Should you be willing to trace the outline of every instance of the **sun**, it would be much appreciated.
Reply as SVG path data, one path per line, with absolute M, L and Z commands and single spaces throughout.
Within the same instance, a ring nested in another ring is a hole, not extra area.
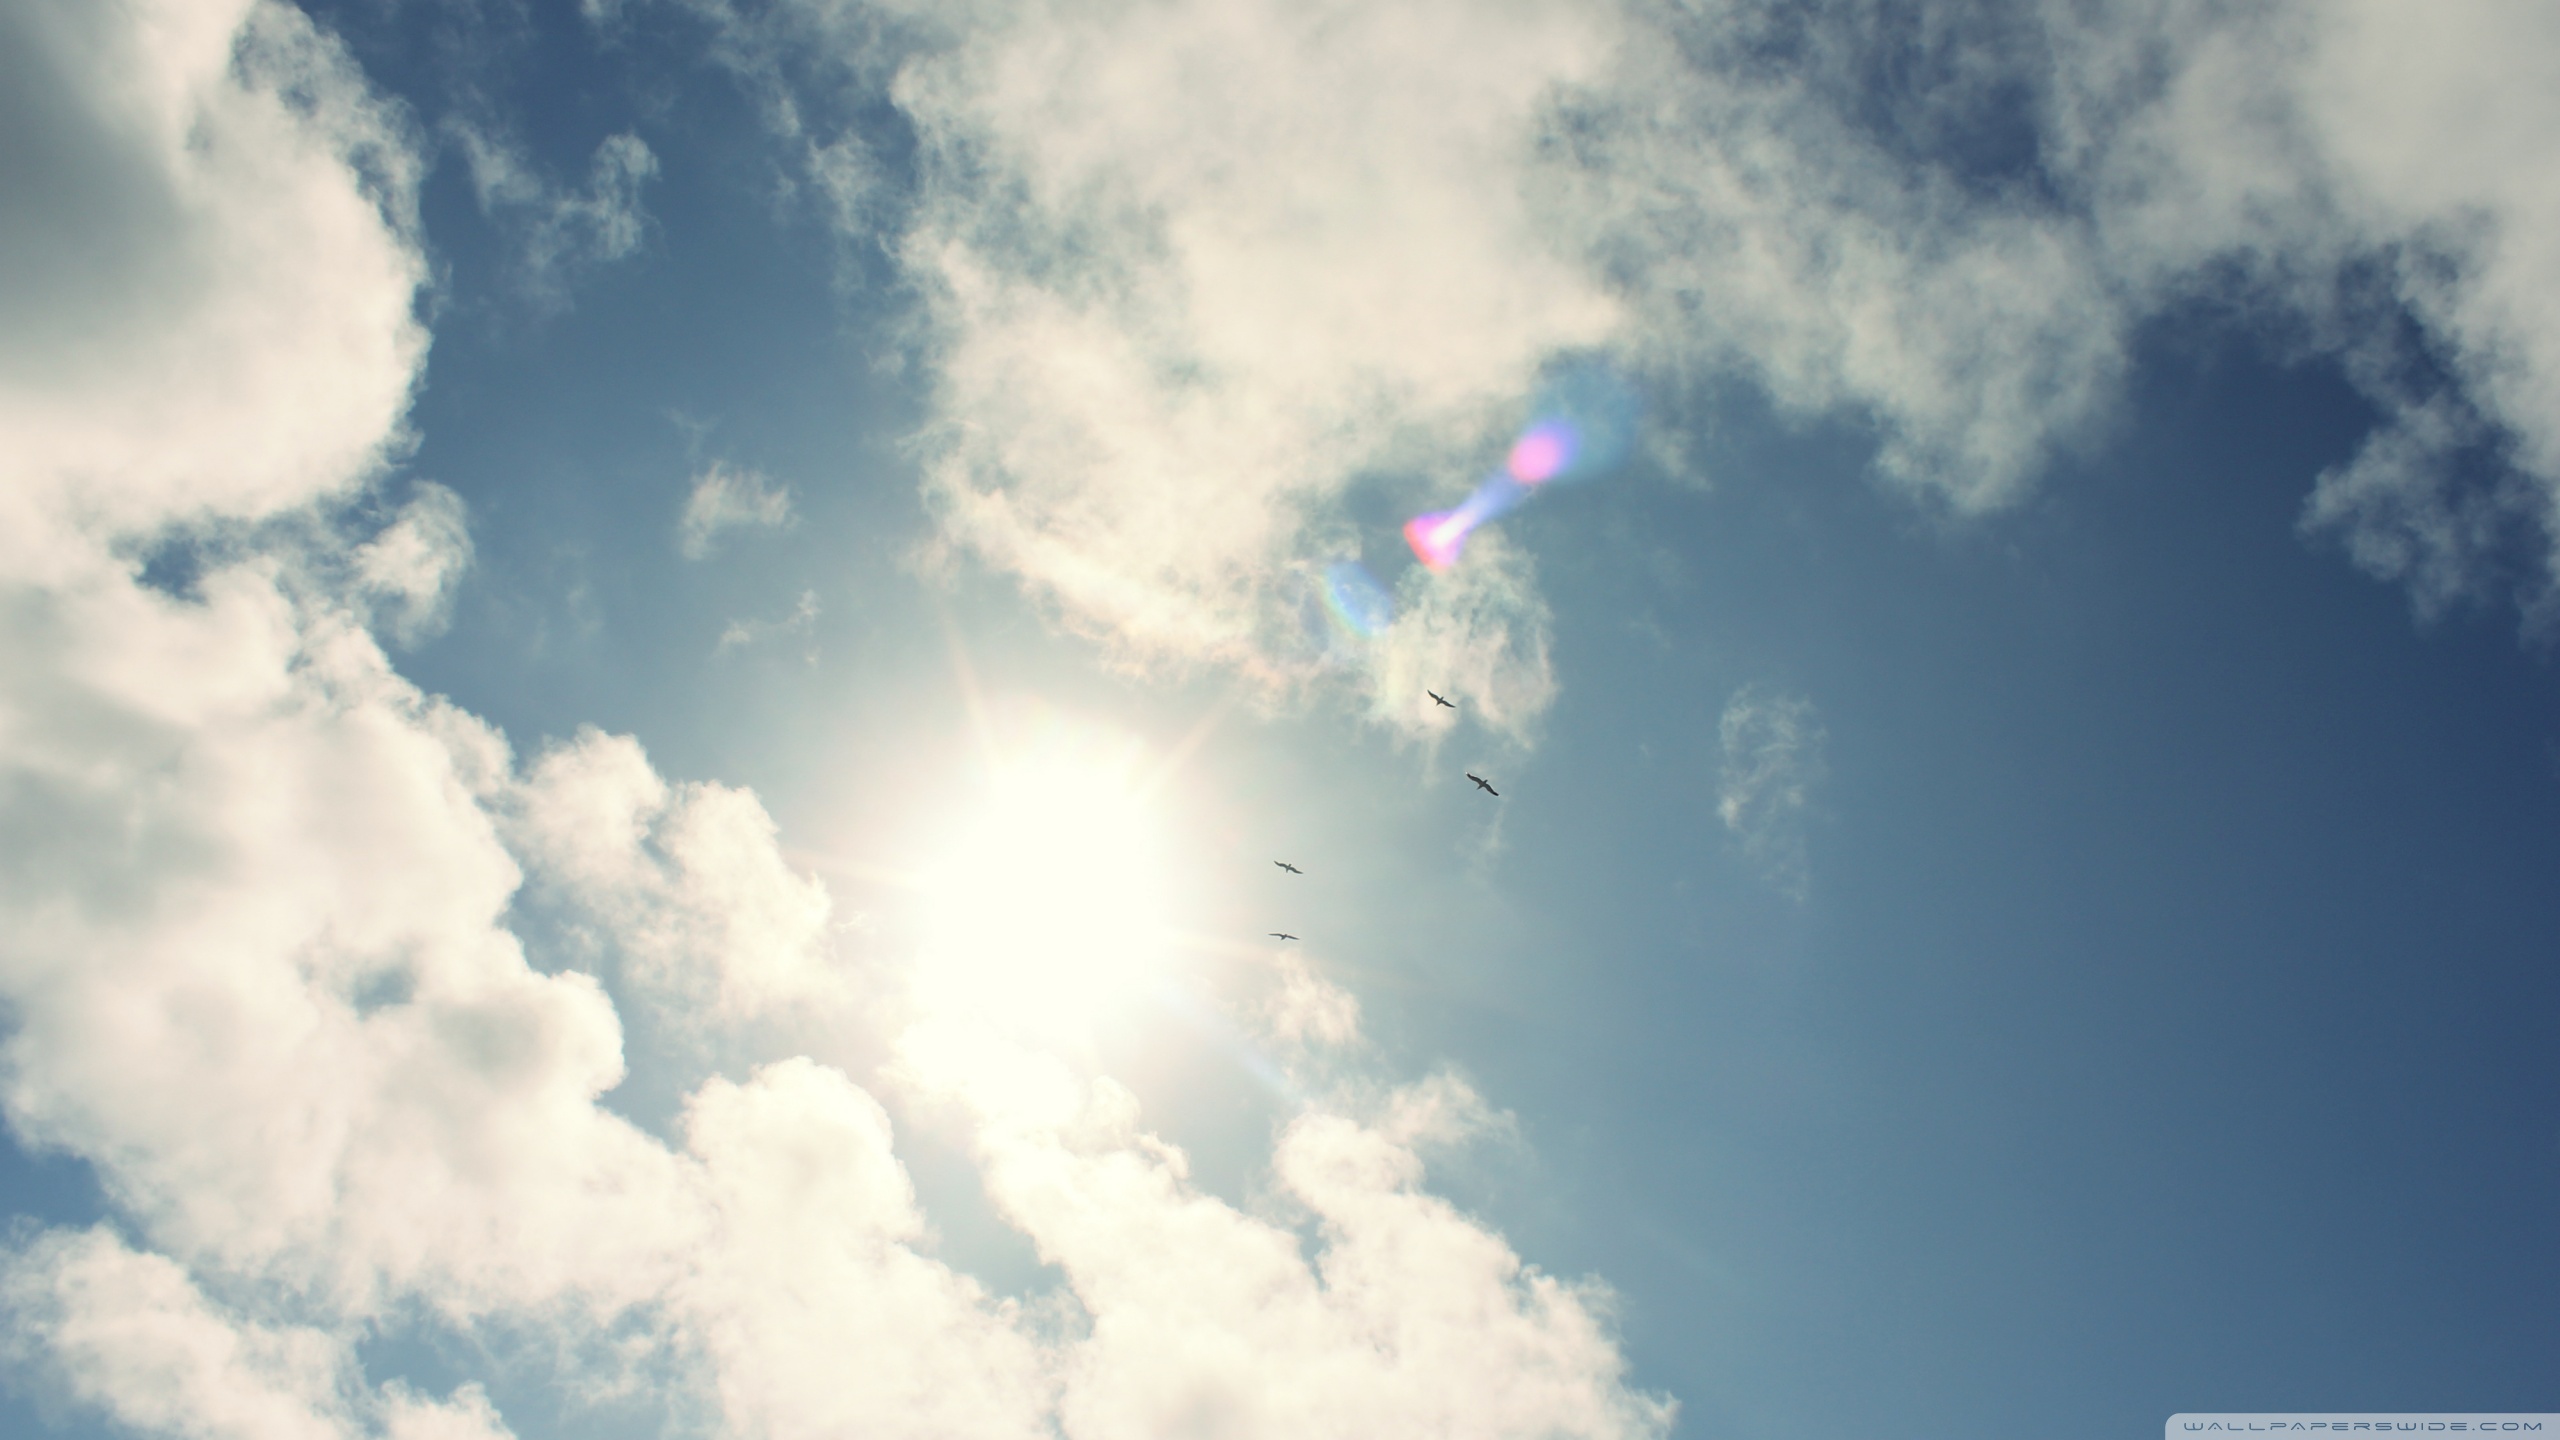
M 917 975 L 920 999 L 941 1016 L 980 1020 L 1018 1034 L 1070 1038 L 1151 990 L 1162 977 L 1169 951 L 1163 837 L 1152 805 L 1144 752 L 1134 744 L 1053 720 L 991 767 L 979 796 L 924 877 L 925 928 Z

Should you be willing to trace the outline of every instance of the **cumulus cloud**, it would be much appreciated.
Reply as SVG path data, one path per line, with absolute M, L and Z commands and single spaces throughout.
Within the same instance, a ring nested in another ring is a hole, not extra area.
M 758 471 L 714 461 L 695 477 L 677 527 L 679 550 L 689 560 L 707 559 L 721 533 L 736 529 L 778 529 L 792 524 L 794 516 L 789 487 L 775 484 Z
M 453 594 L 473 555 L 464 503 L 457 494 L 443 486 L 423 481 L 414 487 L 414 496 L 388 527 L 354 549 L 353 559 L 359 588 L 375 599 L 383 622 L 398 641 L 413 645 L 440 631 L 449 619 Z
M 465 1384 L 445 1401 L 433 1401 L 395 1384 L 371 1394 L 358 1382 L 355 1352 L 347 1337 L 307 1327 L 270 1327 L 227 1311 L 208 1299 L 179 1265 L 161 1256 L 136 1252 L 104 1228 L 48 1232 L 0 1257 L 0 1313 L 10 1324 L 0 1349 L 23 1372 L 40 1373 L 78 1402 L 102 1411 L 131 1432 L 209 1440 L 507 1440 L 510 1435 L 477 1385 Z
M 2123 364 L 2124 307 L 2104 273 L 2090 222 L 2059 207 L 1978 197 L 1956 178 L 1891 152 L 1840 112 L 1855 95 L 1794 79 L 1768 53 L 1779 15 L 1750 5 L 1583 7 L 1457 3 L 1375 8 L 1201 4 L 978 7 L 914 29 L 892 93 L 923 139 L 919 187 L 896 244 L 930 305 L 927 351 L 939 388 L 927 491 L 952 542 L 1024 581 L 1065 623 L 1135 660 L 1215 661 L 1285 686 L 1310 659 L 1292 609 L 1305 566 L 1358 547 L 1348 497 L 1384 474 L 1402 503 L 1459 493 L 1544 360 L 1605 346 L 1668 382 L 1739 370 L 1798 413 L 1855 412 L 1877 421 L 1885 471 L 1970 510 L 2019 494 L 2054 448 L 2100 420 Z M 1522 737 L 1552 697 L 1545 611 L 1522 560 L 1481 543 L 1453 578 L 1403 584 L 1404 616 L 1359 673 L 1383 722 L 1429 732 L 1448 717 L 1404 704 L 1419 676 L 1465 693 L 1470 716 Z
M 1811 701 L 1754 684 L 1736 692 L 1721 715 L 1718 729 L 1721 758 L 1718 815 L 1748 860 L 1774 888 L 1800 902 L 1809 894 L 1810 870 L 1806 825 L 1813 795 L 1824 776 L 1824 732 Z
M 1052 1058 L 1010 1050 L 1001 1039 L 918 1029 L 906 1050 L 912 1082 L 956 1097 L 979 1116 L 978 1151 L 990 1198 L 1065 1273 L 1089 1324 L 1060 1354 L 1058 1417 L 1068 1435 L 1177 1434 L 1260 1436 L 1371 1432 L 1474 1437 L 1640 1437 L 1667 1433 L 1673 1407 L 1623 1386 L 1624 1364 L 1608 1334 L 1606 1292 L 1563 1282 L 1524 1265 L 1500 1238 L 1423 1189 L 1422 1145 L 1456 1142 L 1488 1113 L 1465 1087 L 1445 1078 L 1393 1095 L 1375 1120 L 1315 1107 L 1288 1124 L 1277 1145 L 1273 1173 L 1287 1202 L 1315 1232 L 1312 1248 L 1281 1217 L 1252 1216 L 1194 1187 L 1183 1153 L 1140 1129 L 1135 1097 L 1109 1079 L 1077 1080 Z
M 731 1433 L 788 1439 L 853 1433 L 899 1440 L 1027 1440 L 1047 1436 L 1055 1397 L 1053 1364 L 1017 1304 L 995 1301 L 975 1282 L 920 1252 L 930 1238 L 905 1170 L 893 1153 L 891 1122 L 879 1102 L 835 1070 L 799 1058 L 768 1067 L 743 1086 L 713 1078 L 688 1105 L 684 1129 L 720 1218 L 719 1250 L 688 1279 L 676 1301 L 681 1323 L 714 1363 L 719 1404 Z
M 0 233 L 0 435 L 0 566 L 25 577 L 68 572 L 93 548 L 72 537 L 126 534 L 215 518 L 257 519 L 353 488 L 394 443 L 426 337 L 412 310 L 426 268 L 412 240 L 417 163 L 399 114 L 372 98 L 347 56 L 290 6 L 253 0 L 106 7 L 39 0 L 0 9 L 12 167 Z
M 678 1006 L 717 1015 L 746 1016 L 835 994 L 838 978 L 825 947 L 831 905 L 822 886 L 783 864 L 774 823 L 751 793 L 709 782 L 668 786 L 652 769 L 636 740 L 589 729 L 539 760 L 518 796 L 515 827 L 520 849 L 599 928 L 622 960 L 625 975 Z

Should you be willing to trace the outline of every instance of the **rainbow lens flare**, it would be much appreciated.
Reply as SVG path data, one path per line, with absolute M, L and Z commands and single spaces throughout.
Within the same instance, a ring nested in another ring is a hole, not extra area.
M 1327 609 L 1338 626 L 1361 639 L 1374 639 L 1394 623 L 1394 602 L 1383 586 L 1356 560 L 1342 560 L 1329 565 L 1324 572 L 1322 591 Z
M 1603 362 L 1581 361 L 1558 367 L 1543 385 L 1531 410 L 1535 417 L 1509 448 L 1502 472 L 1487 478 L 1458 508 L 1419 515 L 1407 523 L 1403 533 L 1420 563 L 1435 573 L 1454 565 L 1469 534 L 1478 526 L 1510 510 L 1551 481 L 1572 481 L 1614 468 L 1623 458 L 1636 430 L 1637 408 L 1633 393 Z

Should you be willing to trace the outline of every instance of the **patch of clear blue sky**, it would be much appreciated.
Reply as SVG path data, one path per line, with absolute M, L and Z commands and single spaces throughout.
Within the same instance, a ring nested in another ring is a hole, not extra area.
M 2497 617 L 2415 629 L 2400 601 L 2292 531 L 2308 478 L 2343 455 L 2367 418 L 2328 376 L 2270 370 L 2230 333 L 2224 360 L 2162 345 L 2147 356 L 2125 434 L 2095 463 L 2065 467 L 2023 512 L 1943 535 L 1855 478 L 1856 446 L 1737 425 L 1706 461 L 1723 479 L 1709 494 L 1631 484 L 1585 511 L 1542 514 L 1567 687 L 1552 740 L 1514 794 L 1571 794 L 1572 820 L 1512 829 L 1522 909 L 1553 918 L 1560 973 L 1515 1016 L 1483 1016 L 1473 1050 L 1525 1056 L 1504 1098 L 1534 1112 L 1543 1160 L 1575 1190 L 1531 1249 L 1620 1278 L 1638 1362 L 1674 1371 L 1698 1434 L 2139 1433 L 2194 1393 L 2234 1407 L 2542 1404 L 2557 1327 L 2542 1302 L 2560 1271 L 2546 1216 L 2560 1184 L 2560 1129 L 2550 1112 L 2560 849 L 2559 684 Z M 1831 736 L 1811 904 L 1799 915 L 1718 881 L 1705 731 L 1733 685 L 1765 677 L 1814 697 Z
M 1403 1071 L 1452 1061 L 1522 1119 L 1527 1146 L 1455 1160 L 1441 1181 L 1543 1267 L 1614 1284 L 1638 1383 L 1679 1396 L 1689 1436 L 2143 1434 L 2180 1408 L 2546 1408 L 2560 1263 L 2548 1220 L 2560 1195 L 2560 982 L 2560 682 L 2499 616 L 2414 626 L 2400 597 L 2293 531 L 2311 477 L 2346 456 L 2370 418 L 2325 371 L 2271 367 L 2245 330 L 2190 313 L 2150 338 L 2119 431 L 2011 514 L 1950 528 L 1873 481 L 1857 434 L 1776 425 L 1747 394 L 1657 395 L 1657 414 L 1695 419 L 1701 486 L 1642 465 L 1512 516 L 1555 605 L 1561 698 L 1535 755 L 1506 761 L 1500 851 L 1475 861 L 1491 810 L 1343 716 L 1234 717 L 1203 748 L 1181 819 L 1235 879 L 1196 898 L 1199 923 L 1320 935 Z M 835 243 L 773 194 L 782 170 L 751 107 L 664 11 L 605 48 L 561 5 L 470 28 L 452 6 L 327 7 L 379 84 L 439 121 L 469 80 L 554 179 L 575 183 L 604 136 L 635 128 L 660 158 L 643 253 L 580 278 L 565 314 L 527 314 L 455 159 L 430 180 L 426 226 L 445 283 L 411 471 L 465 495 L 480 556 L 450 631 L 401 663 L 532 750 L 587 723 L 636 733 L 670 776 L 753 785 L 796 845 L 887 857 L 967 758 L 941 617 L 953 615 L 988 680 L 1171 739 L 1214 703 L 1217 685 L 1115 679 L 991 581 L 928 586 L 900 563 L 926 527 L 902 441 L 917 413 L 915 377 L 877 368 L 902 303 L 878 267 L 840 295 Z M 1718 712 L 1755 680 L 1811 698 L 1830 737 L 1804 906 L 1754 881 L 1715 819 Z M 1243 1073 L 1197 1036 L 1134 1057 L 1132 1083 L 1213 1189 L 1250 1194 L 1272 1110 Z M 801 523 L 687 564 L 673 542 L 688 477 L 716 457 L 792 486 Z M 904 1143 L 955 1254 L 1011 1287 L 1041 1276 L 974 1203 L 965 1161 L 912 1133 Z M 97 1213 L 77 1165 L 0 1156 L 6 1210 L 59 1223 Z M 731 620 L 781 620 L 808 590 L 822 610 L 811 631 L 717 654 Z M 534 1388 L 493 1387 L 521 1435 L 553 1434 Z M 1306 886 L 1265 874 L 1274 854 L 1308 866 Z

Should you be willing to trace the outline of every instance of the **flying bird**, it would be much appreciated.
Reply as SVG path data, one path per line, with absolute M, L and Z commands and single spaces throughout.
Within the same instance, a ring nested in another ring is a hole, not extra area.
M 1468 772 L 1466 778 L 1472 781 L 1475 785 L 1498 798 L 1500 792 L 1483 778 Z
M 1280 868 L 1292 874 L 1302 875 L 1304 873 L 1299 868 L 1289 863 L 1275 860 L 1273 863 Z
M 1441 696 L 1436 692 L 1426 690 L 1426 694 L 1440 706 L 1448 708 L 1456 708 L 1453 703 Z
M 1294 935 L 1281 932 L 1265 932 L 1272 937 L 1286 941 L 1294 941 L 1300 938 Z

